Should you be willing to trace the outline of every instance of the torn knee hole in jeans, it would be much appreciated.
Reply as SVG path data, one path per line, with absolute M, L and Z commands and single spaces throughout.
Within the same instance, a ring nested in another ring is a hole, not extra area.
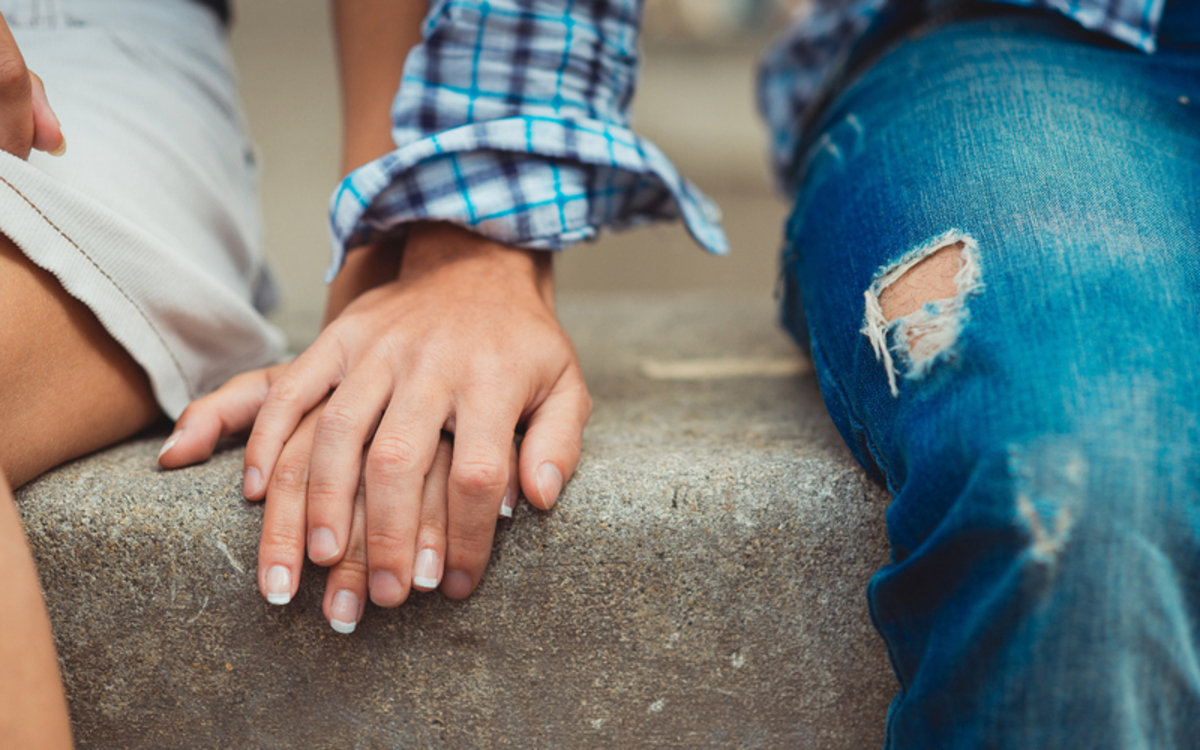
M 898 397 L 897 366 L 892 353 L 898 357 L 904 378 L 916 380 L 925 376 L 936 363 L 954 356 L 958 339 L 970 316 L 966 301 L 982 289 L 976 241 L 966 233 L 952 229 L 919 246 L 879 271 L 865 294 L 865 316 L 862 332 L 870 341 L 877 359 L 883 363 L 892 395 Z

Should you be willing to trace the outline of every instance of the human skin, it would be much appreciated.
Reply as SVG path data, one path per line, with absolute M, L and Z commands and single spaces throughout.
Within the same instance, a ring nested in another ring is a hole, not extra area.
M 160 462 L 167 467 L 186 465 L 207 457 L 219 436 L 253 428 L 247 445 L 244 493 L 248 499 L 267 501 L 259 555 L 259 586 L 267 600 L 285 604 L 297 591 L 304 556 L 332 568 L 325 613 L 341 592 L 346 612 L 356 606 L 361 614 L 367 596 L 379 606 L 397 606 L 430 578 L 450 598 L 468 597 L 484 573 L 501 504 L 519 488 L 535 507 L 550 508 L 575 469 L 591 404 L 574 349 L 554 316 L 552 263 L 548 254 L 511 248 L 447 224 L 411 224 L 402 252 L 389 243 L 354 251 L 331 289 L 325 327 L 315 344 L 291 363 L 245 374 L 186 409 Z M 345 168 L 349 169 L 392 149 L 388 114 L 405 54 L 416 41 L 424 7 L 377 0 L 345 0 L 335 6 L 346 118 Z M 453 435 L 453 450 L 444 491 L 425 488 L 439 450 L 445 451 L 444 433 Z M 525 429 L 519 455 L 514 454 L 513 439 L 518 428 Z
M 34 265 L 9 239 L 0 235 L 0 319 L 9 323 L 0 326 L 0 410 L 5 419 L 0 435 L 0 586 L 0 728 L 5 746 L 28 748 L 69 748 L 72 744 L 69 720 L 48 618 L 31 554 L 25 542 L 9 483 L 18 487 L 52 467 L 133 434 L 161 416 L 144 373 L 103 328 L 89 309 L 66 293 L 52 275 Z M 66 149 L 59 122 L 51 109 L 40 80 L 27 68 L 6 24 L 0 16 L 0 148 L 24 159 L 34 149 L 60 154 Z
M 6 747 L 46 750 L 68 748 L 72 745 L 66 702 L 59 677 L 54 645 L 34 564 L 23 535 L 14 500 L 4 480 L 0 476 L 0 568 L 5 571 L 0 583 L 0 672 L 5 676 L 0 682 L 0 735 Z

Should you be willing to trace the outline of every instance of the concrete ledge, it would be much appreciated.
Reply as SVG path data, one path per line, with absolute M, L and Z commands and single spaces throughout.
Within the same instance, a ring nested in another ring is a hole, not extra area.
M 153 467 L 161 436 L 135 440 L 63 467 L 21 490 L 19 503 L 46 587 L 80 748 L 710 748 L 864 748 L 881 746 L 886 705 L 895 689 L 882 646 L 870 627 L 863 594 L 868 577 L 888 556 L 883 526 L 886 495 L 857 468 L 826 416 L 812 375 L 777 331 L 768 299 L 605 297 L 571 299 L 562 315 L 580 350 L 597 408 L 586 434 L 584 461 L 556 511 L 543 515 L 523 506 L 499 531 L 488 576 L 470 601 L 455 604 L 436 594 L 418 595 L 396 611 L 369 608 L 356 634 L 340 637 L 321 618 L 322 570 L 310 566 L 296 601 L 284 608 L 268 606 L 257 594 L 253 575 L 261 508 L 240 498 L 241 446 L 231 444 L 205 465 L 168 474 Z

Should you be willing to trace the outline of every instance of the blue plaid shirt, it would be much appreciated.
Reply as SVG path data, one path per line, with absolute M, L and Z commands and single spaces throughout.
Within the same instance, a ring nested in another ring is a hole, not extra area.
M 335 259 L 330 276 L 340 267 L 343 249 L 365 244 L 407 222 L 424 219 L 449 220 L 512 246 L 555 250 L 595 236 L 601 227 L 622 227 L 682 217 L 697 243 L 719 255 L 729 251 L 717 206 L 680 175 L 658 148 L 629 129 L 629 109 L 637 71 L 640 0 L 434 0 L 424 23 L 423 42 L 410 52 L 392 112 L 395 151 L 350 173 L 330 200 Z
M 430 219 L 454 222 L 506 244 L 554 251 L 595 236 L 602 227 L 618 228 L 681 217 L 700 246 L 720 255 L 728 250 L 717 207 L 679 173 L 654 145 L 634 134 L 629 126 L 629 106 L 635 85 L 641 0 L 433 0 L 423 26 L 423 42 L 410 52 L 392 111 L 395 151 L 355 170 L 341 182 L 330 201 L 334 256 L 329 279 L 341 268 L 345 251 L 396 231 L 407 222 Z M 766 53 L 760 75 L 759 105 L 773 133 L 772 153 L 783 185 L 798 142 L 800 117 L 863 31 L 892 4 L 889 0 L 815 0 L 815 8 Z M 997 0 L 1014 4 L 1059 9 L 1087 28 L 1098 29 L 1150 53 L 1164 0 Z

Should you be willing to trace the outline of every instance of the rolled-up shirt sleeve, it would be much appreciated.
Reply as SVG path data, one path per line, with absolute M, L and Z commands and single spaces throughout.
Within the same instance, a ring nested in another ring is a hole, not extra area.
M 595 236 L 601 228 L 619 228 L 681 217 L 695 240 L 712 253 L 728 252 L 717 206 L 682 176 L 659 149 L 630 130 L 629 107 L 636 81 L 641 0 L 434 0 L 423 25 L 423 42 L 410 51 L 391 115 L 396 150 L 351 172 L 334 191 L 330 204 L 333 258 L 329 279 L 340 269 L 346 251 L 392 233 L 410 221 L 433 220 L 453 222 L 498 241 L 523 248 L 557 250 Z

